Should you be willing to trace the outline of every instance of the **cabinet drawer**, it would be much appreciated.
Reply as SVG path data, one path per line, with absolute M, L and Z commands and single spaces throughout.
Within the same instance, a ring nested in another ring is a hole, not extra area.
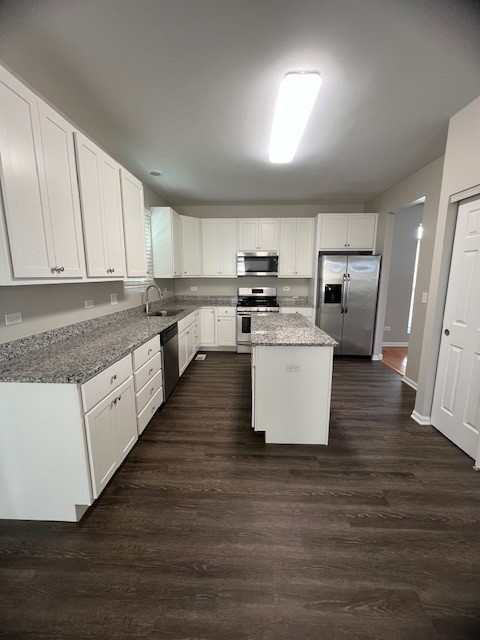
M 236 316 L 236 307 L 218 307 L 217 310 L 217 316 L 220 317 L 231 317 Z
M 162 404 L 163 402 L 163 387 L 160 388 L 138 416 L 137 421 L 138 434 L 140 435 L 144 430 L 155 413 Z
M 84 411 L 87 412 L 129 377 L 132 375 L 132 365 L 131 356 L 127 355 L 119 361 L 106 369 L 91 379 L 81 386 L 81 391 Z
M 135 372 L 134 376 L 135 382 L 135 391 L 138 392 L 146 385 L 148 381 L 152 379 L 155 374 L 161 370 L 161 357 L 160 353 L 158 353 L 142 366 L 139 370 Z
M 187 316 L 179 321 L 178 324 L 178 333 L 179 335 L 195 321 L 195 313 L 192 313 Z
M 134 371 L 136 371 L 157 353 L 160 351 L 160 336 L 156 336 L 150 340 L 136 349 L 133 353 L 133 363 Z
M 148 402 L 152 399 L 155 394 L 162 386 L 162 372 L 160 371 L 154 375 L 152 379 L 148 381 L 146 385 L 136 394 L 136 413 L 138 414 L 144 409 Z

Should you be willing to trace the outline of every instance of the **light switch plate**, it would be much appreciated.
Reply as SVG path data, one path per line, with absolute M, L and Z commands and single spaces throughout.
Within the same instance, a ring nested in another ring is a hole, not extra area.
M 112 293 L 110 297 L 111 299 L 111 305 L 116 305 L 118 302 L 118 297 L 117 293 Z
M 85 307 L 86 309 L 93 308 L 94 306 L 94 301 L 92 300 L 86 300 L 84 301 Z
M 198 287 L 196 286 L 192 286 L 190 287 L 191 291 L 197 291 L 198 289 Z
M 384 326 L 384 331 L 391 331 L 391 326 Z
M 286 366 L 286 371 L 289 372 L 300 372 L 301 368 L 301 365 L 297 363 L 287 363 Z
M 428 292 L 423 292 L 422 295 L 422 303 L 426 304 L 428 300 Z
M 290 287 L 288 286 L 284 286 L 283 289 L 283 291 L 290 291 Z
M 8 325 L 20 323 L 23 321 L 21 312 L 17 312 L 9 314 L 5 314 L 5 321 L 6 325 Z

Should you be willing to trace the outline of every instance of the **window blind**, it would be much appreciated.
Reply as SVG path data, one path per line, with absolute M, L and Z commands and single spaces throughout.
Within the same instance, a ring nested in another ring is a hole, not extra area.
M 146 209 L 144 212 L 144 225 L 145 241 L 147 264 L 147 277 L 143 278 L 128 278 L 124 280 L 124 289 L 126 294 L 133 293 L 144 292 L 147 286 L 153 283 L 153 257 L 151 231 L 151 216 L 150 211 Z

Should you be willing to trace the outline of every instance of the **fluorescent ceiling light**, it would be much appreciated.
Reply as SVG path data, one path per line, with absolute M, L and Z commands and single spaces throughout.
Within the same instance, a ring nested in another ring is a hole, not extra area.
M 297 73 L 288 73 L 283 79 L 281 83 L 274 114 L 270 143 L 269 158 L 270 163 L 288 163 L 292 161 L 301 139 L 317 96 L 322 80 L 320 74 L 315 72 L 299 72 Z

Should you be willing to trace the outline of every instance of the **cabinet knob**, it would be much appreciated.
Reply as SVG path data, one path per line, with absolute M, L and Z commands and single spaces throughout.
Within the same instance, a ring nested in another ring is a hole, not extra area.
M 116 400 L 119 402 L 121 401 L 121 396 L 119 396 L 119 398 L 118 396 Z
M 149 355 L 152 351 L 152 349 L 149 349 L 148 352 Z
M 117 379 L 117 375 L 115 374 L 116 375 L 112 376 L 111 380 L 111 384 L 113 384 L 113 382 Z
M 154 388 L 153 386 L 150 390 L 150 394 L 152 394 L 154 392 Z
M 60 273 L 61 272 L 65 272 L 63 271 L 65 270 L 63 266 L 59 268 Z
M 153 372 L 153 368 L 152 367 L 149 371 L 149 375 Z

